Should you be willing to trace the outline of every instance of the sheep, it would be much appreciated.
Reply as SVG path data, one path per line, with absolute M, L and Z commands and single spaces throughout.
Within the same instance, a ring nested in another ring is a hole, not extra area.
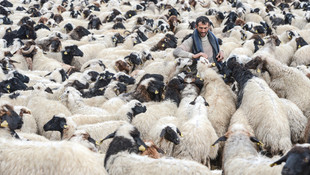
M 59 134 L 57 133 L 48 133 L 44 132 L 43 127 L 43 126 L 53 115 L 57 114 L 62 113 L 67 116 L 71 115 L 71 113 L 68 108 L 59 102 L 57 101 L 47 99 L 42 87 L 39 87 L 41 88 L 35 91 L 36 95 L 32 95 L 31 98 L 28 103 L 27 106 L 31 111 L 32 115 L 35 119 L 37 124 L 38 130 L 38 134 L 42 135 L 50 139 L 59 140 Z
M 38 130 L 36 121 L 32 115 L 31 112 L 31 110 L 24 106 L 14 106 L 14 111 L 18 114 L 23 118 L 23 125 L 21 129 L 16 131 L 20 131 L 26 133 L 38 133 Z
M 184 77 L 184 83 L 185 85 L 181 92 L 181 100 L 178 108 L 176 112 L 176 117 L 181 121 L 185 121 L 189 119 L 188 115 L 189 116 L 191 116 L 192 111 L 193 113 L 191 106 L 189 106 L 189 103 L 193 101 L 199 94 L 203 85 L 203 80 L 198 78 L 191 74 L 189 74 Z
M 21 172 L 25 172 L 27 174 L 68 174 L 72 173 L 77 174 L 107 174 L 102 164 L 102 160 L 101 156 L 97 154 L 92 152 L 88 149 L 81 145 L 73 142 L 64 141 L 60 142 L 56 142 L 48 141 L 50 142 L 20 141 L 9 141 L 4 139 L 0 139 L 1 144 L 0 149 L 3 153 L 0 159 L 1 165 L 0 170 L 1 174 L 17 174 Z M 23 164 L 27 161 L 27 165 Z M 14 158 L 17 156 L 19 159 Z
M 216 131 L 217 135 L 223 135 L 227 130 L 229 123 L 231 117 L 236 110 L 236 96 L 229 87 L 225 83 L 219 75 L 211 68 L 212 64 L 208 63 L 208 61 L 204 59 L 198 61 L 197 68 L 199 77 L 203 79 L 204 86 L 200 93 L 206 100 L 210 105 L 208 111 L 208 117 L 213 126 Z
M 298 65 L 300 66 L 296 66 L 296 68 L 309 78 L 310 78 L 310 71 L 308 67 L 304 65 Z
M 62 103 L 66 106 L 67 106 L 70 111 L 74 114 L 96 115 L 105 116 L 103 115 L 108 115 L 109 113 L 103 109 L 97 107 L 89 106 L 84 103 L 82 98 L 81 95 L 82 95 L 79 91 L 72 87 L 67 87 L 62 96 L 61 95 Z
M 294 54 L 292 58 L 292 62 L 291 62 L 290 66 L 295 67 L 299 65 L 306 65 L 310 64 L 310 61 L 308 57 L 307 58 L 307 54 L 309 50 L 310 46 L 308 45 L 305 46 L 300 48 L 298 48 L 298 49 Z
M 237 63 L 235 59 L 230 59 L 227 64 L 228 68 L 232 70 L 232 75 L 237 82 L 239 87 L 237 107 L 243 110 L 248 119 L 250 124 L 254 131 L 256 136 L 265 143 L 268 151 L 272 154 L 276 154 L 280 152 L 284 153 L 290 149 L 292 145 L 290 129 L 289 122 L 287 115 L 287 111 L 285 111 L 280 98 L 276 94 L 267 84 L 264 80 L 254 76 L 251 72 L 247 70 L 238 63 Z M 264 103 L 260 102 L 264 100 Z
M 302 111 L 304 115 L 308 118 L 310 117 L 310 103 L 309 98 L 307 93 L 303 93 L 305 89 L 310 88 L 310 80 L 301 72 L 295 68 L 289 67 L 282 64 L 278 61 L 274 59 L 270 58 L 262 57 L 256 57 L 257 65 L 252 65 L 256 69 L 261 64 L 262 68 L 268 71 L 270 75 L 271 81 L 269 85 L 276 93 L 280 98 L 285 98 L 291 101 L 297 105 Z M 291 82 L 288 87 L 285 82 Z
M 227 61 L 229 57 L 232 57 L 232 55 L 245 55 L 249 57 L 258 50 L 259 50 L 259 46 L 263 46 L 264 44 L 264 42 L 259 35 L 253 35 L 253 36 L 244 42 L 242 47 L 240 48 L 236 48 L 232 50 L 232 51 L 227 53 L 228 54 L 230 55 L 224 58 L 228 58 L 226 59 Z M 225 49 L 225 54 L 226 54 L 226 50 Z
M 211 123 L 208 116 L 208 110 L 206 106 L 210 105 L 206 101 L 203 96 L 199 96 L 195 98 L 196 99 L 189 104 L 194 106 L 192 108 L 193 111 L 189 119 L 181 123 L 180 129 L 184 136 L 180 139 L 180 144 L 175 146 L 173 153 L 174 157 L 183 159 L 194 160 L 207 166 L 209 159 L 215 159 L 217 155 L 218 147 L 209 148 L 209 144 L 210 146 L 214 140 L 215 141 L 218 136 L 217 136 L 216 132 Z M 189 147 L 194 148 L 195 151 L 189 149 Z
M 163 117 L 157 120 L 157 121 L 151 128 L 147 137 L 148 138 L 154 141 L 154 142 L 164 153 L 164 155 L 171 156 L 172 156 L 172 152 L 175 146 L 176 145 L 180 144 L 180 137 L 183 137 L 183 135 L 179 129 L 177 128 L 179 122 L 176 117 L 170 116 L 166 116 L 168 117 Z
M 291 133 L 291 137 L 292 143 L 301 143 L 299 142 L 303 140 L 304 133 L 303 133 L 307 125 L 307 121 L 308 119 L 304 116 L 302 112 L 298 107 L 298 106 L 289 100 L 282 98 L 281 97 L 282 106 L 283 104 L 284 108 L 287 112 Z
M 185 160 L 181 160 L 170 158 L 153 159 L 145 156 L 136 155 L 140 151 L 144 151 L 146 146 L 144 142 L 141 140 L 139 131 L 133 126 L 129 124 L 124 124 L 118 128 L 116 132 L 107 138 L 114 137 L 108 148 L 105 159 L 104 164 L 106 169 L 108 173 L 112 175 L 117 174 L 134 174 L 138 173 L 147 174 L 155 174 L 159 172 L 166 174 L 212 174 L 208 168 L 197 163 L 197 162 Z M 159 169 L 150 168 L 155 166 L 159 168 Z
M 18 135 L 15 131 L 17 129 L 21 129 L 23 122 L 22 118 L 15 112 L 13 106 L 5 103 L 1 105 L 0 112 L 0 133 L 1 137 L 6 138 L 12 138 L 20 139 Z
M 103 142 L 102 137 L 109 134 L 109 133 L 114 131 L 121 125 L 127 122 L 125 121 L 109 121 L 91 124 L 77 125 L 74 120 L 76 119 L 73 117 L 64 117 L 63 115 L 59 115 L 57 116 L 53 116 L 53 118 L 49 121 L 43 127 L 45 131 L 59 131 L 61 135 L 61 139 L 66 140 L 70 139 L 74 134 L 74 133 L 82 131 L 87 133 L 98 142 L 99 146 L 99 150 L 103 152 L 107 150 L 110 141 L 107 141 Z M 85 122 L 85 117 L 84 119 L 84 124 Z
M 228 132 L 223 136 L 218 139 L 213 145 L 220 141 L 226 141 L 223 154 L 223 173 L 228 175 L 233 174 L 244 174 L 242 173 L 249 174 L 273 174 L 275 175 L 280 173 L 282 166 L 276 168 L 272 168 L 268 165 L 279 157 L 268 158 L 258 153 L 256 148 L 252 142 L 261 146 L 263 144 L 255 137 L 251 136 L 250 132 L 242 124 L 236 123 L 229 127 Z
M 284 175 L 292 174 L 296 174 L 305 175 L 310 173 L 309 164 L 309 149 L 310 145 L 307 143 L 303 144 L 297 144 L 285 155 L 278 160 L 271 164 L 269 165 L 274 168 L 275 165 L 281 165 L 280 167 L 282 167 L 282 165 L 281 163 L 285 162 L 285 164 L 281 172 Z

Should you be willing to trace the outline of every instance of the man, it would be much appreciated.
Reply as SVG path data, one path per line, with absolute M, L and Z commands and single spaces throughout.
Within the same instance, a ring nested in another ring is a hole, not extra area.
M 193 66 L 191 67 L 195 72 L 197 60 L 201 57 L 208 59 L 211 63 L 215 63 L 218 69 L 221 69 L 221 62 L 223 59 L 223 52 L 219 48 L 218 40 L 210 30 L 209 30 L 211 26 L 211 22 L 209 20 L 206 16 L 201 16 L 196 19 L 196 23 L 195 28 L 196 28 L 193 33 L 192 36 L 187 39 L 178 47 L 174 50 L 173 55 L 176 57 L 193 58 L 194 60 Z

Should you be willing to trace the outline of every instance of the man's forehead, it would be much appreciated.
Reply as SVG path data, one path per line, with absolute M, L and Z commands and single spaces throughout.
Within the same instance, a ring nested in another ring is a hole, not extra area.
M 209 23 L 202 24 L 204 23 L 200 22 L 199 22 L 197 26 L 200 27 L 204 27 L 202 28 L 206 27 L 209 27 Z

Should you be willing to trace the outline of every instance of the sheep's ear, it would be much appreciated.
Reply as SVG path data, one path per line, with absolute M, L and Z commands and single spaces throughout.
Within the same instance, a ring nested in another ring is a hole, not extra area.
M 176 129 L 178 134 L 182 137 L 183 137 L 183 135 L 177 127 Z
M 157 147 L 155 147 L 158 153 L 165 154 L 165 152 L 161 149 Z
M 259 141 L 256 137 L 251 136 L 250 139 L 252 142 L 257 143 L 258 146 L 263 146 L 263 143 Z
M 288 155 L 287 153 L 286 155 L 281 158 L 275 162 L 271 164 L 270 163 L 270 167 L 277 166 L 275 165 L 279 165 L 283 162 L 286 162 Z
M 205 101 L 205 106 L 209 106 L 208 102 Z
M 161 138 L 164 137 L 164 136 L 166 132 L 166 128 L 162 129 L 160 136 Z
M 53 94 L 53 92 L 51 88 L 49 87 L 48 86 L 45 90 L 45 92 L 52 94 Z
M 226 141 L 227 139 L 227 137 L 225 136 L 223 136 L 219 138 L 211 145 L 214 146 L 220 141 Z
M 102 144 L 103 141 L 107 139 L 114 138 L 116 133 L 116 131 L 112 133 L 105 137 L 104 139 L 100 140 L 99 144 L 96 142 L 97 145 Z

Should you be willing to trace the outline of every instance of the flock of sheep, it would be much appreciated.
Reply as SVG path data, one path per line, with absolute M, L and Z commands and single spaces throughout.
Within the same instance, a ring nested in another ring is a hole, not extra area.
M 239 175 L 243 174 L 294 175 L 309 175 L 310 171 L 310 95 L 307 91 L 310 87 L 310 58 L 309 54 L 310 48 L 310 2 L 302 0 L 173 0 L 39 0 L 1 0 L 0 5 L 0 125 L 0 174 L 196 174 L 212 174 Z M 193 74 L 189 68 L 194 61 L 190 58 L 174 58 L 173 50 L 187 37 L 192 33 L 195 27 L 195 18 L 205 14 L 212 22 L 212 31 L 219 39 L 220 47 L 224 52 L 224 60 L 222 66 L 218 67 L 202 58 L 197 60 L 197 74 Z

